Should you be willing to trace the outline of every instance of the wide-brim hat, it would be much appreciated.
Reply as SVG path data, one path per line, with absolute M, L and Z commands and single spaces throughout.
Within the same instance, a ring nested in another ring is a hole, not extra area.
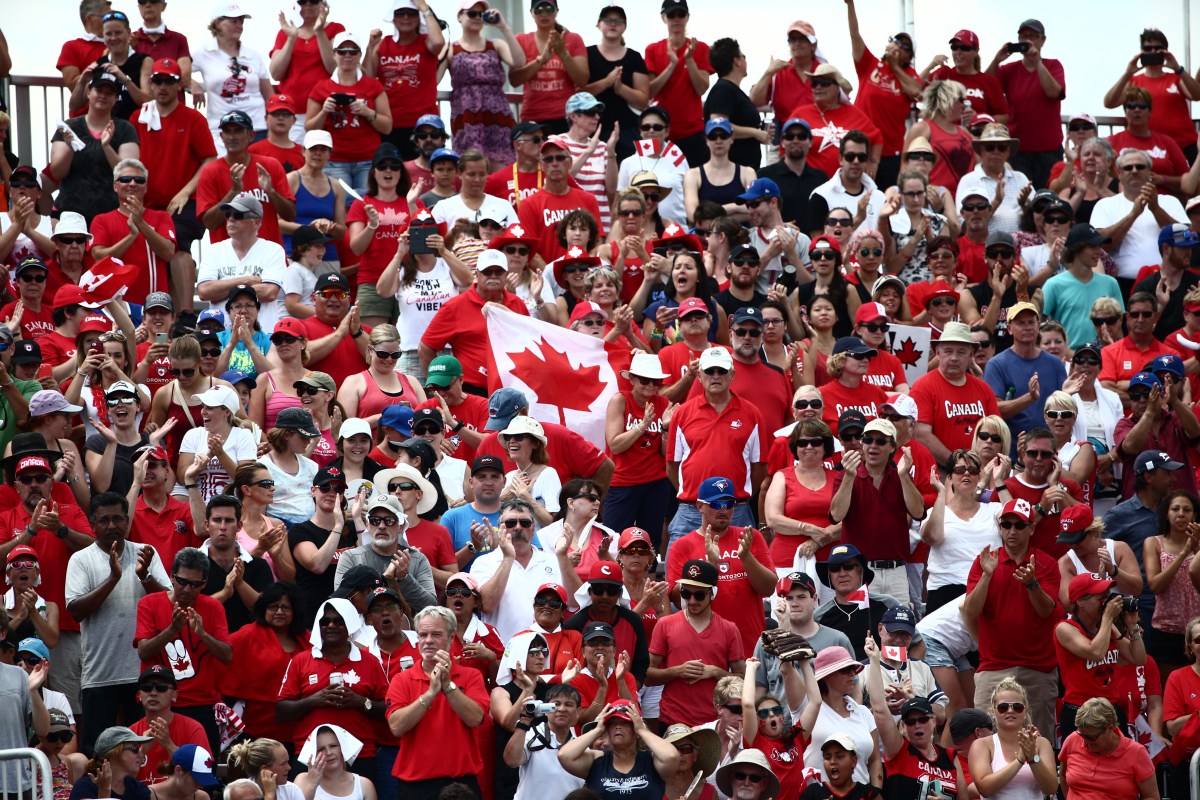
M 1000 143 L 1007 144 L 1011 152 L 1016 152 L 1019 146 L 1019 139 L 1011 137 L 1007 127 L 1000 123 L 989 123 L 984 128 L 979 137 L 973 141 L 974 148 L 979 151 L 982 145 L 990 143 Z
M 804 75 L 810 78 L 817 77 L 832 77 L 837 83 L 841 90 L 849 94 L 852 90 L 852 86 L 849 82 L 836 67 L 828 63 L 824 63 L 819 65 L 816 69 L 810 72 L 805 72 Z
M 703 773 L 704 780 L 713 774 L 720 759 L 720 739 L 715 730 L 707 728 L 691 728 L 684 724 L 674 724 L 667 728 L 663 735 L 667 742 L 674 745 L 679 742 L 689 741 L 696 746 L 697 750 L 693 768 Z
M 854 545 L 846 544 L 840 544 L 832 548 L 827 560 L 816 564 L 817 577 L 825 586 L 832 588 L 829 579 L 829 565 L 839 565 L 856 560 L 860 562 L 863 570 L 863 585 L 867 585 L 873 580 L 874 574 L 870 567 L 866 558 Z
M 778 797 L 780 789 L 780 782 L 773 772 L 765 755 L 759 750 L 755 748 L 745 748 L 737 756 L 716 771 L 716 784 L 722 795 L 730 798 L 733 794 L 731 784 L 733 773 L 738 765 L 750 764 L 761 768 L 766 771 L 767 787 L 759 797 L 766 799 Z
M 438 496 L 435 487 L 413 466 L 406 464 L 398 464 L 393 468 L 379 471 L 373 480 L 377 492 L 390 494 L 388 487 L 391 481 L 402 478 L 411 481 L 417 485 L 423 494 L 415 509 L 418 515 L 428 512 L 436 504 Z
M 856 673 L 862 671 L 864 665 L 854 659 L 853 655 L 843 647 L 835 645 L 822 649 L 817 655 L 813 663 L 814 675 L 818 681 L 849 666 L 856 668 Z
M 52 463 L 61 458 L 61 453 L 48 449 L 44 436 L 37 432 L 27 432 L 15 435 L 11 441 L 11 454 L 0 462 L 0 466 L 11 475 L 14 468 L 21 458 L 32 456 L 38 456 L 46 458 Z
M 630 188 L 636 188 L 644 192 L 646 188 L 653 187 L 659 191 L 659 203 L 673 192 L 673 188 L 669 186 L 664 186 L 659 180 L 657 174 L 651 171 L 642 171 L 633 175 L 630 181 Z
M 531 417 L 525 416 L 515 416 L 498 435 L 501 444 L 506 446 L 507 437 L 516 434 L 527 434 L 538 440 L 545 446 L 548 441 L 541 423 Z

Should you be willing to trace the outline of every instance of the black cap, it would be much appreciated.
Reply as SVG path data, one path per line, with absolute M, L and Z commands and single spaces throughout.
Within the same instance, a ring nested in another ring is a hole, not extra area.
M 121 87 L 119 82 L 115 75 L 102 69 L 95 69 L 89 83 L 89 87 L 108 86 L 112 88 L 115 92 L 119 92 Z
M 477 457 L 473 462 L 471 468 L 471 474 L 472 476 L 483 470 L 490 469 L 498 471 L 503 475 L 505 471 L 501 459 L 495 456 L 489 455 L 483 455 Z
M 341 468 L 334 466 L 326 466 L 318 470 L 313 480 L 313 487 L 325 486 L 336 483 L 341 483 L 343 487 L 347 484 L 345 474 Z
M 927 698 L 918 696 L 909 699 L 902 705 L 899 714 L 902 720 L 907 713 L 916 712 L 927 714 L 933 714 L 933 706 Z
M 896 605 L 888 609 L 882 617 L 881 622 L 889 632 L 904 631 L 914 635 L 916 628 L 916 619 L 912 612 L 906 605 Z
M 315 423 L 312 413 L 306 409 L 293 407 L 283 409 L 278 413 L 274 427 L 281 429 L 298 431 L 302 436 L 311 439 L 319 438 L 321 434 Z
M 247 284 L 240 284 L 229 292 L 225 305 L 227 310 L 231 307 L 236 297 L 243 295 L 250 296 L 258 307 L 261 308 L 261 302 L 253 285 Z
M 139 675 L 138 682 L 139 685 L 149 681 L 163 681 L 167 682 L 173 686 L 177 686 L 177 680 L 172 670 L 160 665 L 155 665 L 147 668 Z
M 987 713 L 975 708 L 965 708 L 957 711 L 953 716 L 950 722 L 950 733 L 952 741 L 956 742 L 965 740 L 979 728 L 995 729 L 991 718 Z
M 843 411 L 839 417 L 837 426 L 839 432 L 847 428 L 853 428 L 864 429 L 867 422 L 865 417 L 859 410 L 852 408 Z
M 350 286 L 346 278 L 339 273 L 331 272 L 322 275 L 318 277 L 314 288 L 314 292 L 320 292 L 329 287 L 340 289 L 347 292 L 350 292 Z
M 333 596 L 344 599 L 359 590 L 368 589 L 386 585 L 380 572 L 369 566 L 360 563 L 348 569 Z
M 198 329 L 194 335 L 198 342 L 213 341 L 220 342 L 220 337 L 218 332 L 210 329 Z
M 695 586 L 715 587 L 719 579 L 717 567 L 706 560 L 700 559 L 694 559 L 686 562 L 681 573 L 681 577 L 676 580 L 677 584 L 685 584 Z
M 234 110 L 226 113 L 220 119 L 218 129 L 230 124 L 235 124 L 248 130 L 254 130 L 254 124 L 248 115 L 243 112 L 238 110 Z
M 292 233 L 292 248 L 295 253 L 306 247 L 311 245 L 328 243 L 334 241 L 334 239 L 322 233 L 315 228 L 309 225 L 301 225 L 297 230 Z
M 601 621 L 593 621 L 586 624 L 582 632 L 582 640 L 585 644 L 593 639 L 600 638 L 606 638 L 615 641 L 615 634 L 613 628 L 609 623 Z
M 403 159 L 398 148 L 393 144 L 389 142 L 384 142 L 378 146 L 373 157 L 372 162 L 372 166 L 378 166 L 382 161 L 389 160 L 397 161 L 403 163 Z
M 610 13 L 616 13 L 620 15 L 622 19 L 627 20 L 627 16 L 625 10 L 620 5 L 608 4 L 602 8 L 598 16 L 598 20 L 602 20 L 604 18 Z
M 400 598 L 397 592 L 386 586 L 380 586 L 371 590 L 368 594 L 366 607 L 369 609 L 372 604 L 379 598 L 387 598 L 398 602 Z
M 515 141 L 520 137 L 543 129 L 544 125 L 540 123 L 532 121 L 523 121 L 516 124 L 512 129 L 510 135 L 511 141 Z
M 431 423 L 436 425 L 439 430 L 444 430 L 444 419 L 440 411 L 434 408 L 424 408 L 416 411 L 411 422 L 412 428 L 415 432 L 420 423 Z
M 761 262 L 761 257 L 757 249 L 752 244 L 739 244 L 732 249 L 729 256 L 729 260 L 745 256 L 753 256 L 752 260 Z
M 1091 352 L 1096 358 L 1101 358 L 1101 350 L 1104 346 L 1102 343 L 1094 341 L 1083 344 L 1074 350 L 1073 356 L 1077 356 L 1082 352 Z
M 755 307 L 743 307 L 736 310 L 731 321 L 733 325 L 748 321 L 756 323 L 761 327 L 765 325 L 763 319 L 760 309 Z
M 1087 223 L 1079 223 L 1072 227 L 1067 236 L 1066 245 L 1068 249 L 1086 245 L 1101 245 L 1111 242 L 1111 238 L 1101 235 L 1095 227 Z
M 414 437 L 406 440 L 401 444 L 399 449 L 405 450 L 421 459 L 422 463 L 421 470 L 425 471 L 433 468 L 437 459 L 436 454 L 432 446 L 427 440 Z
M 649 115 L 655 115 L 661 117 L 669 127 L 671 120 L 669 112 L 663 107 L 659 105 L 650 105 L 641 112 L 639 116 L 639 122 Z
M 663 0 L 661 8 L 661 13 L 665 14 L 674 10 L 681 9 L 685 12 L 690 13 L 686 0 Z
M 18 365 L 42 362 L 43 356 L 39 346 L 34 340 L 19 340 L 14 342 L 11 363 Z
M 1183 468 L 1184 464 L 1171 458 L 1169 454 L 1164 451 L 1156 450 L 1147 450 L 1140 453 L 1135 460 L 1135 474 L 1140 475 L 1155 469 L 1165 469 L 1169 471 L 1174 471 Z

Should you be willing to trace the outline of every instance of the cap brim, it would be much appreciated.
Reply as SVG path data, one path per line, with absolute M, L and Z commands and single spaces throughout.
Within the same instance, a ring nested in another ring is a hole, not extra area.
M 485 426 L 485 430 L 499 432 L 505 429 L 518 414 L 513 414 L 512 416 L 506 417 L 498 417 L 490 418 Z
M 1074 544 L 1083 540 L 1087 534 L 1086 530 L 1081 531 L 1069 532 L 1060 532 L 1056 538 L 1056 543 Z
M 201 773 L 193 771 L 189 773 L 195 782 L 204 787 L 211 788 L 219 785 L 219 781 L 211 774 Z

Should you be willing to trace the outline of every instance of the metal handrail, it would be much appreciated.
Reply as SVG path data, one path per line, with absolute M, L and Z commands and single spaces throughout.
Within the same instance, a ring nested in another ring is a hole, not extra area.
M 45 753 L 40 750 L 32 748 L 16 748 L 0 750 L 0 762 L 30 759 L 36 768 L 32 788 L 40 792 L 40 798 L 37 794 L 33 795 L 34 800 L 53 800 L 53 781 L 51 765 Z M 0 767 L 0 795 L 22 797 L 25 791 L 24 780 L 19 777 L 15 792 L 9 785 L 7 771 Z

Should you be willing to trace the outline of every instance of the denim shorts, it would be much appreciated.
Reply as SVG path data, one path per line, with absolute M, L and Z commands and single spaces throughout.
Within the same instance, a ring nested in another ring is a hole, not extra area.
M 931 668 L 953 668 L 960 672 L 971 671 L 973 667 L 965 655 L 955 660 L 944 644 L 927 634 L 924 638 L 925 644 L 925 663 Z

